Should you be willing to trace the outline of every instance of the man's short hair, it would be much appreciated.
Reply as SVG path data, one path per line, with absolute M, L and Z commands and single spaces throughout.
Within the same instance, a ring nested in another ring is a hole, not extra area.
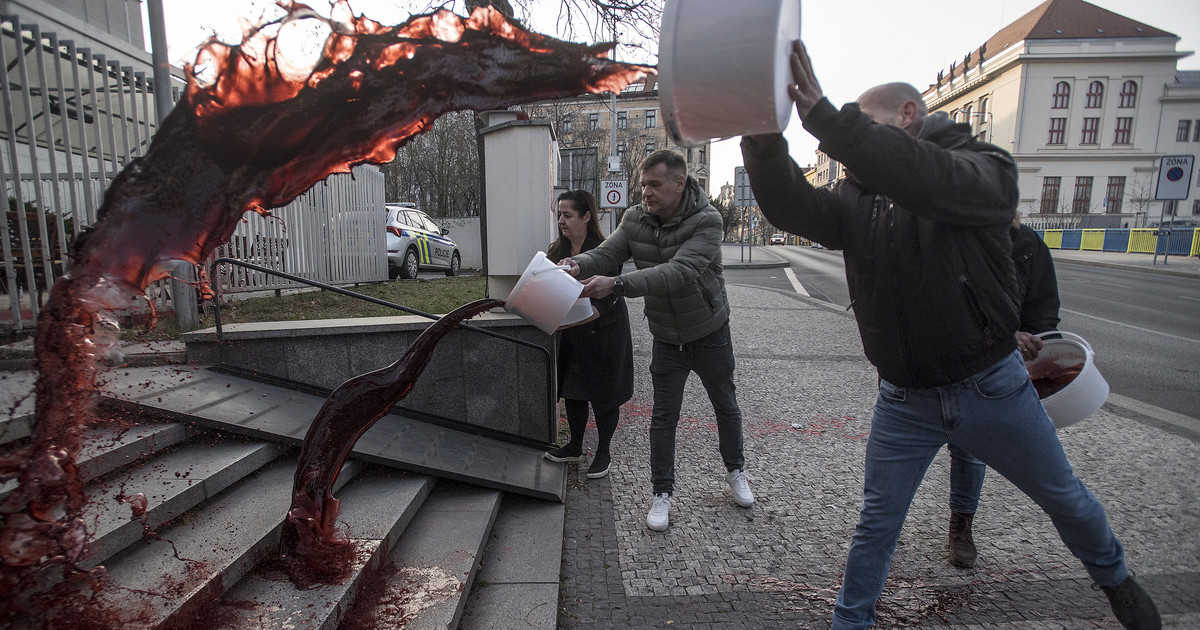
M 639 165 L 639 171 L 644 172 L 660 164 L 665 164 L 670 172 L 675 175 L 681 175 L 686 177 L 688 173 L 688 167 L 685 159 L 680 153 L 666 149 L 661 149 L 653 152 L 644 158 Z

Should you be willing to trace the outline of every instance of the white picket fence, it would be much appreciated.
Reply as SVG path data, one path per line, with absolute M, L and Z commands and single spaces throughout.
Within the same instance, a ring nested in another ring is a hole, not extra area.
M 383 172 L 373 165 L 363 165 L 355 168 L 352 175 L 335 175 L 318 184 L 288 205 L 271 211 L 268 218 L 249 212 L 229 241 L 216 250 L 215 256 L 237 259 L 308 279 L 335 285 L 388 280 L 387 270 Z M 212 279 L 218 294 L 282 289 L 306 285 L 280 277 L 234 265 L 219 265 Z

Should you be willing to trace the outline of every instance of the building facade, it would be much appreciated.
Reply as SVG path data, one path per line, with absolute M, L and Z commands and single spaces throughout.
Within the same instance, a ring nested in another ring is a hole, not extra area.
M 1155 199 L 1158 168 L 1163 155 L 1196 154 L 1200 141 L 1194 130 L 1200 119 L 1200 96 L 1192 73 L 1177 73 L 1177 62 L 1192 53 L 1176 51 L 1178 36 L 1079 0 L 1049 0 L 1012 23 L 942 73 L 923 95 L 929 110 L 946 112 L 956 121 L 970 124 L 979 138 L 1011 151 L 1018 164 L 1021 219 L 1035 227 L 1142 227 L 1173 211 L 1187 217 L 1200 210 L 1194 185 L 1189 199 L 1170 204 Z
M 661 115 L 657 75 L 651 74 L 642 80 L 632 83 L 617 95 L 591 95 L 527 105 L 522 108 L 533 119 L 549 119 L 554 127 L 560 154 L 559 171 L 557 185 L 564 189 L 584 189 L 599 194 L 599 181 L 610 179 L 629 181 L 629 206 L 640 203 L 637 166 L 643 158 L 658 149 L 671 149 L 683 154 L 687 161 L 690 173 L 698 182 L 706 194 L 710 194 L 710 141 L 694 148 L 680 147 L 670 140 Z

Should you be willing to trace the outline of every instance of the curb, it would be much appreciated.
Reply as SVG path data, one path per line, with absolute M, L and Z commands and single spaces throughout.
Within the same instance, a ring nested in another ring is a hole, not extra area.
M 1054 257 L 1053 260 L 1055 264 L 1062 262 L 1079 265 L 1107 268 L 1129 271 L 1173 276 L 1191 278 L 1200 278 L 1200 272 L 1182 271 L 1171 269 L 1160 269 L 1152 267 L 1078 259 L 1066 257 Z

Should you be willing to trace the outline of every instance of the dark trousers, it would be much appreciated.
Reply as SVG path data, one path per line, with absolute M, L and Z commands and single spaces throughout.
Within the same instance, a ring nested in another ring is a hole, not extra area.
M 703 338 L 680 346 L 654 340 L 651 366 L 654 400 L 650 429 L 651 479 L 654 493 L 673 493 L 676 432 L 686 383 L 691 371 L 699 376 L 713 406 L 718 430 L 719 449 L 727 471 L 742 469 L 744 464 L 741 415 L 736 399 L 733 375 L 735 365 L 729 327 L 727 322 L 722 328 Z

